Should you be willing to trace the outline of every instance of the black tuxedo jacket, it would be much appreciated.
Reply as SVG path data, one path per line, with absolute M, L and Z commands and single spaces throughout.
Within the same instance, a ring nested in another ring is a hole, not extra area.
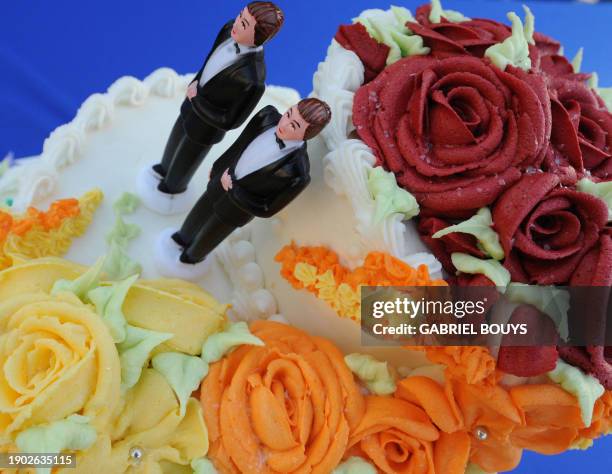
M 228 169 L 234 186 L 226 193 L 228 200 L 221 199 L 215 209 L 217 214 L 223 216 L 228 210 L 222 208 L 228 205 L 239 208 L 251 216 L 264 217 L 270 217 L 278 212 L 286 206 L 306 188 L 310 181 L 310 169 L 306 143 L 302 146 L 279 159 L 239 179 L 235 178 L 234 169 L 242 154 L 253 140 L 263 132 L 277 126 L 282 115 L 272 106 L 266 106 L 253 116 L 239 137 L 229 149 L 215 161 L 212 168 L 211 181 L 220 179 L 224 171 Z
M 205 66 L 213 53 L 219 45 L 230 38 L 233 21 L 229 21 L 220 31 L 206 60 L 194 79 L 197 83 L 197 95 L 190 100 L 186 99 L 181 110 L 184 119 L 192 119 L 192 113 L 199 119 L 216 128 L 226 131 L 239 127 L 246 120 L 261 98 L 265 90 L 266 70 L 263 51 L 244 54 L 234 63 L 219 72 L 201 87 L 199 82 Z

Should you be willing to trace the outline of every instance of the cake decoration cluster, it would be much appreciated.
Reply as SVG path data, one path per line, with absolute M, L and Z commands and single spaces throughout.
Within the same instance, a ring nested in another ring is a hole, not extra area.
M 218 253 L 239 293 L 234 309 L 220 303 L 197 285 L 176 279 L 140 280 L 141 266 L 128 256 L 128 245 L 140 234 L 139 226 L 125 220 L 141 204 L 137 196 L 125 192 L 114 204 L 115 223 L 106 236 L 110 254 L 88 268 L 58 258 L 87 228 L 103 197 L 100 190 L 54 202 L 47 210 L 0 210 L 0 453 L 68 452 L 77 455 L 77 472 L 310 473 L 377 473 L 478 474 L 515 469 L 525 448 L 548 455 L 588 447 L 596 437 L 612 433 L 612 368 L 607 347 L 501 347 L 497 353 L 485 346 L 406 347 L 425 360 L 417 369 L 395 367 L 368 354 L 345 354 L 330 341 L 283 323 L 246 231 L 230 233 L 254 217 L 271 217 L 297 196 L 310 180 L 305 141 L 322 131 L 332 150 L 324 160 L 327 184 L 348 197 L 357 215 L 358 231 L 370 250 L 359 265 L 349 269 L 331 248 L 289 244 L 275 255 L 283 277 L 296 290 L 306 289 L 342 316 L 359 322 L 361 286 L 499 286 L 519 305 L 527 302 L 547 313 L 523 291 L 526 285 L 612 286 L 612 185 L 610 90 L 597 87 L 597 76 L 580 72 L 581 50 L 571 62 L 560 53 L 560 43 L 535 31 L 535 19 L 527 7 L 524 22 L 510 12 L 511 27 L 491 20 L 471 19 L 434 1 L 412 13 L 406 9 L 369 10 L 339 29 L 328 55 L 349 68 L 320 67 L 315 80 L 316 96 L 331 97 L 331 109 L 317 98 L 301 101 L 281 116 L 271 105 L 261 110 L 213 171 L 209 188 L 181 229 L 171 237 L 180 264 L 197 265 L 227 236 Z M 106 126 L 116 105 L 142 105 L 150 93 L 173 97 L 185 79 L 161 69 L 143 82 L 127 77 L 85 102 L 73 123 L 57 130 L 47 141 L 41 161 L 28 172 L 3 161 L 0 172 L 12 175 L 4 192 L 18 190 L 18 208 L 50 193 L 62 168 L 80 156 L 83 134 Z M 215 45 L 224 56 L 261 55 L 261 45 L 281 28 L 283 13 L 270 2 L 253 2 L 224 27 Z M 260 126 L 275 153 L 270 156 L 288 166 L 280 173 L 263 174 L 275 161 L 237 177 L 242 153 L 259 138 Z M 186 140 L 207 109 L 203 89 L 213 76 L 204 65 L 188 89 L 183 108 L 191 113 L 189 130 L 176 127 L 172 133 Z M 185 193 L 176 175 L 177 162 L 168 155 L 148 172 L 157 173 L 158 191 L 173 196 Z M 438 279 L 436 261 L 426 252 L 407 255 L 407 222 L 414 218 L 414 229 L 450 276 Z M 248 186 L 275 197 L 267 184 L 284 185 L 287 172 L 302 166 L 283 199 L 265 201 Z M 242 124 L 247 114 L 209 132 L 196 154 L 205 155 L 219 135 Z M 563 317 L 549 313 L 547 323 L 563 333 Z M 212 219 L 223 205 L 233 225 Z M 259 183 L 241 179 L 262 171 Z M 553 287 L 551 295 L 563 303 L 562 290 Z M 230 323 L 230 314 L 255 321 Z M 336 86 L 323 84 L 328 76 L 340 80 Z M 212 220 L 195 233 L 202 216 Z
M 93 220 L 94 214 L 103 199 L 103 194 L 98 188 L 85 194 L 79 199 L 64 199 L 53 202 L 47 211 L 42 211 L 30 206 L 24 214 L 15 214 L 9 209 L 0 209 L 0 270 L 11 266 L 15 261 L 19 262 L 24 259 L 64 255 L 69 249 L 73 239 L 83 235 Z
M 130 472 L 136 468 L 148 472 L 160 470 L 163 466 L 186 467 L 207 455 L 208 437 L 200 404 L 191 394 L 199 385 L 208 370 L 208 362 L 200 357 L 209 335 L 223 333 L 226 308 L 194 284 L 165 280 L 145 281 L 133 277 L 121 282 L 103 281 L 103 261 L 88 269 L 58 258 L 34 259 L 0 271 L 0 453 L 70 452 L 76 455 L 77 472 Z
M 331 150 L 325 161 L 334 191 L 351 197 L 347 184 L 337 177 L 344 146 L 364 143 L 375 158 L 374 166 L 392 172 L 398 185 L 415 197 L 420 209 L 414 220 L 421 238 L 443 266 L 450 284 L 506 286 L 510 284 L 589 286 L 609 286 L 612 282 L 612 247 L 609 222 L 612 144 L 612 115 L 606 104 L 607 90 L 599 87 L 597 75 L 581 72 L 582 50 L 571 60 L 564 56 L 559 42 L 535 30 L 535 18 L 527 7 L 524 22 L 514 13 L 508 14 L 513 26 L 486 19 L 470 19 L 454 12 L 446 13 L 438 1 L 419 7 L 414 16 L 400 9 L 366 11 L 350 25 L 340 26 L 327 59 L 341 58 L 337 44 L 360 60 L 365 70 L 361 88 L 345 82 L 338 87 L 353 94 L 352 125 L 343 141 L 324 135 Z M 609 390 L 612 368 L 603 348 L 559 348 L 559 352 L 545 355 L 534 347 L 512 355 L 542 372 L 560 357 L 596 376 Z M 398 18 L 406 19 L 404 31 L 419 37 L 426 52 L 391 54 Z M 319 85 L 322 77 L 315 77 L 315 92 L 325 97 L 339 94 Z M 524 372 L 517 364 L 501 364 L 516 375 Z M 331 67 L 319 67 L 319 76 Z M 411 224 L 405 222 L 406 233 Z
M 305 289 L 327 303 L 342 317 L 347 317 L 358 322 L 361 318 L 360 286 L 445 286 L 446 282 L 441 279 L 431 279 L 427 265 L 414 268 L 396 257 L 380 252 L 369 252 L 362 265 L 353 269 L 349 269 L 342 265 L 336 253 L 325 247 L 316 247 L 298 246 L 293 243 L 281 250 L 274 259 L 281 264 L 281 275 L 296 289 Z

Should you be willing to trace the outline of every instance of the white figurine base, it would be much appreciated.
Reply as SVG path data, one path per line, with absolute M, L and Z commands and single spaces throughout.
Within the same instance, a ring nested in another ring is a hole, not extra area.
M 176 278 L 191 281 L 196 281 L 200 279 L 209 272 L 213 257 L 209 255 L 206 259 L 199 263 L 195 264 L 188 264 L 180 261 L 180 257 L 184 249 L 172 239 L 172 235 L 178 230 L 173 228 L 167 228 L 160 233 L 155 245 L 155 252 L 154 257 L 157 270 L 162 276 L 169 278 Z
M 137 177 L 136 188 L 137 193 L 144 205 L 151 210 L 162 215 L 167 215 L 182 214 L 189 211 L 199 197 L 193 188 L 188 188 L 185 192 L 177 194 L 170 194 L 162 192 L 157 188 L 162 178 L 159 174 L 154 171 L 152 166 L 147 166 L 140 171 Z

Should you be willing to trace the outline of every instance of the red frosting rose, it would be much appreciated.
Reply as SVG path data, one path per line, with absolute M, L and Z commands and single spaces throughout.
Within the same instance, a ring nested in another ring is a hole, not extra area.
M 549 77 L 549 84 L 551 99 L 552 125 L 551 145 L 546 156 L 545 165 L 549 170 L 566 177 L 563 182 L 570 184 L 585 171 L 599 180 L 612 180 L 612 117 L 602 100 L 593 90 L 571 76 Z
M 513 281 L 546 285 L 553 284 L 567 284 L 585 257 L 592 261 L 589 252 L 598 242 L 607 222 L 608 210 L 605 202 L 588 194 L 565 188 L 559 188 L 560 178 L 553 174 L 540 172 L 533 174 L 526 174 L 511 188 L 502 195 L 492 210 L 493 221 L 506 256 L 504 264 L 511 274 Z M 608 254 L 607 261 L 608 274 L 612 264 L 612 259 Z
M 612 232 L 611 228 L 606 228 L 596 245 L 587 253 L 574 273 L 569 283 L 573 286 L 597 286 L 612 287 Z M 590 346 L 586 347 L 560 347 L 559 352 L 562 358 L 571 364 L 577 366 L 596 377 L 607 390 L 612 390 L 612 346 Z M 598 311 L 605 312 L 609 303 L 605 301 L 595 301 L 585 304 L 586 311 L 593 314 Z M 606 325 L 608 315 L 599 313 L 599 320 L 604 323 L 600 330 L 601 334 L 609 334 L 609 329 Z M 603 297 L 605 292 L 596 294 Z M 608 289 L 608 299 L 610 294 Z
M 423 5 L 417 9 L 416 14 L 417 23 L 410 22 L 407 26 L 416 34 L 422 37 L 426 46 L 431 47 L 431 54 L 439 58 L 468 54 L 479 57 L 483 57 L 486 49 L 495 44 L 503 41 L 511 35 L 511 28 L 503 23 L 487 19 L 475 19 L 459 22 L 451 22 L 442 17 L 440 23 L 430 23 L 429 16 L 432 5 Z M 559 42 L 545 35 L 536 32 L 534 36 L 535 48 L 530 48 L 532 58 L 556 54 L 560 48 Z
M 486 258 L 485 254 L 477 247 L 477 241 L 474 236 L 467 234 L 458 232 L 454 232 L 438 238 L 431 237 L 441 230 L 452 225 L 444 220 L 436 217 L 425 217 L 419 220 L 418 229 L 421 238 L 440 262 L 448 274 L 454 275 L 457 271 L 452 262 L 451 258 L 451 254 L 457 252 L 469 254 L 478 258 Z
M 540 70 L 545 74 L 555 77 L 563 77 L 567 79 L 579 81 L 585 81 L 590 78 L 591 74 L 585 73 L 575 73 L 573 66 L 565 56 L 557 54 L 552 54 L 550 55 L 545 55 L 540 57 Z
M 509 66 L 504 73 L 486 61 L 468 56 L 443 59 L 413 56 L 403 59 L 388 67 L 374 80 L 356 91 L 353 108 L 353 116 L 359 137 L 375 151 L 379 163 L 395 173 L 399 184 L 415 195 L 425 213 L 439 215 L 464 216 L 494 201 L 500 193 L 520 178 L 521 170 L 541 163 L 548 145 L 550 134 L 550 100 L 543 78 Z
M 558 352 L 555 345 L 557 341 L 557 332 L 552 319 L 531 305 L 521 304 L 515 308 L 508 322 L 512 324 L 524 324 L 529 328 L 527 335 L 518 335 L 510 334 L 503 337 L 497 360 L 497 368 L 503 372 L 522 377 L 530 377 L 543 374 L 554 369 L 558 358 Z M 516 347 L 512 345 L 513 340 L 520 341 L 521 345 Z M 541 345 L 547 343 L 553 345 Z
M 365 83 L 369 82 L 377 76 L 386 66 L 386 61 L 390 48 L 386 45 L 378 42 L 370 36 L 365 27 L 361 23 L 357 23 L 350 25 L 341 25 L 338 30 L 335 36 L 336 41 L 346 49 L 354 52 L 359 58 L 364 66 L 365 71 L 364 76 Z

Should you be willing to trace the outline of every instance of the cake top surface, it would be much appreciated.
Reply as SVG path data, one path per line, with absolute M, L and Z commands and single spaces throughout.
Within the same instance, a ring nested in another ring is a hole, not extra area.
M 359 329 L 361 285 L 422 285 L 495 286 L 517 291 L 524 285 L 607 286 L 611 285 L 610 182 L 612 123 L 607 94 L 579 64 L 564 57 L 557 41 L 535 31 L 535 19 L 527 7 L 523 18 L 510 13 L 511 26 L 487 20 L 471 19 L 434 1 L 411 12 L 402 8 L 366 11 L 351 24 L 341 26 L 314 78 L 314 95 L 329 102 L 334 118 L 320 139 L 309 144 L 312 184 L 295 202 L 270 220 L 257 220 L 232 235 L 215 253 L 214 267 L 196 284 L 160 279 L 150 254 L 159 231 L 180 225 L 186 214 L 163 217 L 141 206 L 133 191 L 138 171 L 158 161 L 191 77 L 163 68 L 143 80 L 121 77 L 106 93 L 90 96 L 72 122 L 56 129 L 46 141 L 41 156 L 8 169 L 0 179 L 0 194 L 6 206 L 0 213 L 0 292 L 12 298 L 5 306 L 11 331 L 27 333 L 29 326 L 12 313 L 37 302 L 79 310 L 86 325 L 100 316 L 106 325 L 92 331 L 111 367 L 107 392 L 87 394 L 83 420 L 64 407 L 67 418 L 49 424 L 49 433 L 90 435 L 92 426 L 103 433 L 111 416 L 97 401 L 106 394 L 121 408 L 126 393 L 133 397 L 120 416 L 138 433 L 140 406 L 159 388 L 173 403 L 177 426 L 192 423 L 188 442 L 178 464 L 208 473 L 210 459 L 221 472 L 305 471 L 394 472 L 418 455 L 430 472 L 462 472 L 508 470 L 518 463 L 523 448 L 552 453 L 583 446 L 610 430 L 610 362 L 605 347 L 438 347 L 365 349 Z M 523 298 L 512 307 L 507 319 L 523 317 L 529 304 L 560 333 L 563 324 L 539 302 Z M 215 148 L 196 175 L 191 188 L 204 191 L 211 164 L 238 135 L 237 129 Z M 284 110 L 300 98 L 292 89 L 269 87 L 259 106 L 270 104 Z M 68 438 L 59 449 L 83 450 L 89 463 L 97 460 L 91 443 L 80 448 Z M 126 357 L 132 342 L 154 346 L 134 362 Z M 385 450 L 384 436 L 411 455 L 399 460 Z M 14 435 L 33 421 L 11 415 L 8 424 Z M 177 310 L 188 321 L 178 330 L 163 314 Z M 228 304 L 230 319 L 250 320 L 250 326 L 233 324 L 225 319 L 226 308 L 201 289 Z M 336 434 L 327 444 L 310 431 L 314 425 Z M 37 435 L 27 430 L 16 446 L 37 446 Z M 260 416 L 239 417 L 247 411 L 273 414 L 273 426 Z M 143 447 L 131 442 L 122 462 Z M 201 406 L 191 394 L 201 380 Z M 68 261 L 30 258 L 64 254 Z M 326 412 L 320 420 L 303 406 Z M 372 444 L 371 433 L 380 437 L 380 446 Z M 118 302 L 120 317 L 108 307 Z M 137 375 L 124 368 L 138 366 Z

